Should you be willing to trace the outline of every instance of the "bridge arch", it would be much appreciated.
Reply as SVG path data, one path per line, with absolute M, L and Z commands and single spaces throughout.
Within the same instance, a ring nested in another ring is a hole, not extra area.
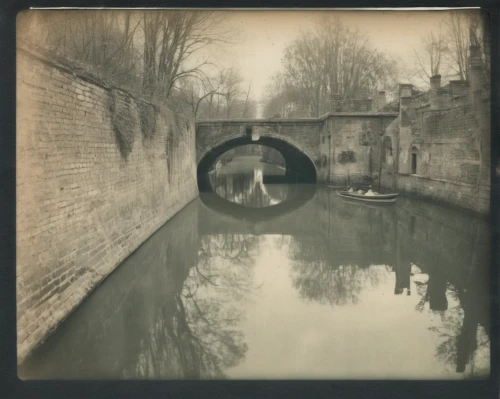
M 311 158 L 305 151 L 301 150 L 299 145 L 287 138 L 269 133 L 259 136 L 257 140 L 252 139 L 252 133 L 245 132 L 245 134 L 235 135 L 229 136 L 215 142 L 212 147 L 202 153 L 199 157 L 197 169 L 198 180 L 198 184 L 200 191 L 211 191 L 211 187 L 208 175 L 209 170 L 219 156 L 231 149 L 241 146 L 251 144 L 257 144 L 266 146 L 274 149 L 280 152 L 285 162 L 286 168 L 286 176 L 292 181 L 298 183 L 316 183 L 317 175 L 316 165 Z

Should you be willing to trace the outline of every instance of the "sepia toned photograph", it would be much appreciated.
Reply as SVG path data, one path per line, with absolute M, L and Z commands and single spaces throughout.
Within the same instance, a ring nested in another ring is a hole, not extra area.
M 490 34 L 488 14 L 478 9 L 414 10 L 32 9 L 19 12 L 16 22 L 16 248 L 17 372 L 21 380 L 483 380 L 490 377 L 490 182 L 496 166 L 491 161 Z

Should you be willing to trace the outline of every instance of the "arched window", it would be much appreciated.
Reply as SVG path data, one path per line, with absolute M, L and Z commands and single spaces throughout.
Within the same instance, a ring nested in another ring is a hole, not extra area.
M 413 147 L 411 153 L 411 174 L 417 174 L 418 168 L 418 149 L 415 147 Z

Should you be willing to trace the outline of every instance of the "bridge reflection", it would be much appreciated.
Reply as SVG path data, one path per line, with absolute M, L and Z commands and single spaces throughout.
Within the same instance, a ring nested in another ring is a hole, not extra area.
M 263 228 L 267 232 L 266 224 L 271 224 L 283 216 L 290 215 L 305 205 L 313 198 L 316 191 L 316 184 L 269 184 L 263 183 L 270 178 L 275 181 L 284 176 L 284 171 L 274 165 L 263 164 L 258 161 L 258 157 L 250 157 L 246 156 L 235 160 L 222 168 L 225 170 L 216 170 L 210 177 L 210 191 L 200 192 L 200 200 L 207 209 L 208 213 L 200 212 L 200 218 L 219 219 L 221 223 L 220 229 L 223 233 L 225 228 L 233 229 L 228 225 L 244 230 L 239 230 L 238 235 L 247 233 L 258 234 L 259 228 Z M 200 220 L 199 225 L 203 225 L 204 221 Z M 258 222 L 262 227 L 255 227 Z
M 221 169 L 217 168 L 210 175 L 210 179 L 212 191 L 216 193 L 221 197 L 234 203 L 253 208 L 261 208 L 275 205 L 287 199 L 288 192 L 292 187 L 286 183 L 285 170 L 275 165 L 261 163 L 258 157 L 251 157 L 247 156 L 237 158 L 230 163 L 221 168 L 226 169 L 236 163 L 241 165 L 240 159 L 250 159 L 252 168 L 243 171 L 237 170 L 235 174 L 230 172 L 222 173 Z M 274 184 L 268 184 L 271 179 Z

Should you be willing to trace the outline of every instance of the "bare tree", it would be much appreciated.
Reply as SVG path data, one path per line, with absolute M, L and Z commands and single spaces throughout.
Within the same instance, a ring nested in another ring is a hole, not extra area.
M 231 68 L 220 73 L 221 91 L 225 101 L 225 106 L 226 118 L 230 117 L 232 109 L 240 93 L 240 86 L 243 81 L 241 74 L 235 68 Z
M 192 116 L 208 119 L 249 118 L 255 117 L 256 111 L 256 103 L 252 96 L 250 83 L 247 89 L 243 89 L 243 79 L 239 70 L 232 68 L 226 69 L 219 69 L 216 74 L 212 77 L 205 76 L 201 77 L 189 77 L 179 82 L 172 95 L 173 100 L 172 105 L 179 107 L 187 107 Z
M 418 49 L 414 49 L 414 56 L 415 66 L 411 70 L 412 77 L 416 77 L 421 81 L 429 82 L 431 77 L 437 75 L 447 76 L 447 67 L 444 62 L 448 49 L 447 44 L 445 43 L 442 25 L 441 23 L 436 31 L 432 31 L 428 33 L 421 38 L 421 47 Z
M 94 11 L 77 12 L 73 11 L 28 11 L 24 20 L 29 29 L 22 28 L 20 38 L 22 43 L 51 53 L 51 56 L 61 56 L 86 69 L 101 78 L 119 84 L 125 82 L 130 82 L 137 73 L 138 59 L 133 39 L 140 22 L 129 12 L 116 12 Z
M 309 116 L 318 116 L 322 113 L 330 110 L 332 99 L 339 97 L 343 99 L 355 99 L 370 98 L 380 88 L 397 78 L 396 64 L 381 53 L 371 47 L 366 37 L 356 30 L 346 26 L 336 17 L 327 16 L 320 19 L 315 30 L 303 32 L 298 39 L 288 45 L 285 49 L 283 60 L 283 71 L 281 76 L 275 76 L 275 86 L 281 86 L 281 93 L 271 97 L 272 102 L 279 103 L 273 99 L 286 93 L 292 98 L 296 108 L 292 113 L 296 114 L 305 113 Z
M 297 92 L 286 78 L 283 72 L 279 71 L 270 78 L 270 82 L 267 86 L 268 97 L 265 106 L 265 113 L 267 117 L 278 117 L 287 118 L 293 115 L 297 116 L 296 112 L 298 108 L 298 96 Z
M 455 74 L 462 80 L 466 80 L 468 75 L 469 67 L 469 49 L 471 45 L 478 46 L 481 50 L 485 72 L 489 74 L 489 60 L 488 35 L 485 28 L 485 19 L 478 11 L 452 11 L 446 23 L 448 28 L 449 46 L 449 50 L 447 60 L 450 67 Z
M 247 91 L 245 96 L 245 100 L 243 104 L 243 108 L 242 110 L 241 117 L 243 118 L 247 117 L 251 106 L 250 98 L 251 88 L 251 83 L 250 83 Z
M 469 69 L 469 50 L 471 45 L 479 47 L 481 51 L 485 76 L 489 76 L 489 46 L 488 35 L 486 31 L 486 20 L 478 11 L 467 11 L 451 11 L 446 19 L 441 22 L 436 30 L 430 32 L 422 37 L 420 48 L 414 49 L 413 68 L 409 68 L 408 80 L 417 85 L 423 82 L 429 82 L 430 77 L 439 74 L 446 78 L 456 78 L 467 81 Z
M 176 82 L 182 78 L 193 77 L 202 78 L 204 74 L 203 67 L 210 64 L 207 59 L 196 61 L 188 67 L 187 62 L 194 53 L 210 45 L 228 42 L 227 31 L 221 29 L 224 15 L 219 13 L 203 11 L 181 11 L 158 12 L 144 11 L 142 20 L 144 38 L 143 77 L 143 86 L 144 90 L 154 96 L 165 98 L 169 97 Z
M 219 82 L 206 77 L 204 78 L 190 78 L 181 80 L 174 93 L 172 94 L 174 101 L 172 101 L 172 105 L 177 105 L 177 107 L 173 107 L 178 111 L 183 112 L 183 108 L 187 107 L 191 116 L 196 118 L 203 103 L 209 101 L 209 99 L 222 94 L 218 92 L 219 88 Z
M 89 11 L 30 11 L 23 13 L 23 29 L 19 37 L 20 41 L 48 50 L 54 55 L 58 55 L 84 67 L 90 72 L 111 83 L 129 89 L 133 88 L 138 94 L 154 99 L 167 100 L 176 86 L 185 78 L 205 79 L 205 67 L 210 65 L 209 55 L 203 56 L 203 50 L 210 46 L 218 46 L 229 42 L 229 31 L 224 23 L 225 14 L 220 12 L 204 11 L 151 11 L 129 12 L 93 10 Z M 195 53 L 200 57 L 192 57 Z

